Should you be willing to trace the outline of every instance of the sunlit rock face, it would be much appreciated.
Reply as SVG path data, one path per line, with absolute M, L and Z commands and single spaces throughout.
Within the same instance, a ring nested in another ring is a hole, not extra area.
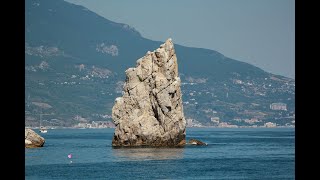
M 43 147 L 44 143 L 45 143 L 45 139 L 32 130 L 30 129 L 25 129 L 25 148 L 32 148 Z
M 116 98 L 112 111 L 112 117 L 116 127 L 112 142 L 112 146 L 181 146 L 185 145 L 186 127 L 186 122 L 183 111 L 182 98 L 180 86 L 181 83 L 178 74 L 178 67 L 176 53 L 171 39 L 169 39 L 153 52 L 148 51 L 145 56 L 137 60 L 136 68 L 130 68 L 125 71 L 126 75 L 126 80 L 123 89 L 123 96 Z

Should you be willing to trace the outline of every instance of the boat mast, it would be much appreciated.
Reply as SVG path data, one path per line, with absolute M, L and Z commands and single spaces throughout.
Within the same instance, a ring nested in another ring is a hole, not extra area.
M 39 115 L 40 115 L 40 127 L 39 128 L 43 127 L 42 126 L 42 108 L 41 111 Z

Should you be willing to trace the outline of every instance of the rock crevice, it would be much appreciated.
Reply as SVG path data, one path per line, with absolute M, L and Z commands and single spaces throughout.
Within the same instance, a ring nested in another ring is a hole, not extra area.
M 130 68 L 125 71 L 126 75 L 126 81 L 123 88 L 123 96 L 116 98 L 114 106 L 112 110 L 112 117 L 116 127 L 112 143 L 113 146 L 181 146 L 185 144 L 186 128 L 186 121 L 184 117 L 180 85 L 181 83 L 178 73 L 178 69 L 177 58 L 175 53 L 174 46 L 171 39 L 169 39 L 153 52 L 148 51 L 145 56 L 137 60 L 136 68 Z

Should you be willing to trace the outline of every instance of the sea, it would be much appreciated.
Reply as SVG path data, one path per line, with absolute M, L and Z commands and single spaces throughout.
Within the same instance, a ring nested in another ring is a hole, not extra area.
M 44 137 L 46 141 L 43 148 L 25 149 L 25 179 L 29 180 L 38 179 L 44 180 L 49 179 L 69 180 L 88 179 L 194 179 L 243 179 L 247 180 L 256 179 L 269 179 L 290 180 L 295 179 L 295 128 L 187 128 L 187 140 L 194 138 L 202 141 L 208 144 L 207 146 L 201 146 L 189 145 L 183 148 L 113 148 L 111 145 L 114 129 L 112 128 L 107 128 L 103 129 L 49 129 L 47 134 L 39 134 Z

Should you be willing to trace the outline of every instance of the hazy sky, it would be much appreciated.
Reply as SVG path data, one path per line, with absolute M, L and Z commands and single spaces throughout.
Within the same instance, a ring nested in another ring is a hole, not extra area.
M 174 43 L 191 47 L 200 47 L 215 50 L 231 58 L 252 64 L 272 73 L 295 78 L 295 4 L 294 0 L 160 0 L 75 0 L 65 0 L 80 5 L 81 5 L 112 21 L 128 24 L 136 29 L 146 38 L 159 41 L 164 41 L 171 36 Z

